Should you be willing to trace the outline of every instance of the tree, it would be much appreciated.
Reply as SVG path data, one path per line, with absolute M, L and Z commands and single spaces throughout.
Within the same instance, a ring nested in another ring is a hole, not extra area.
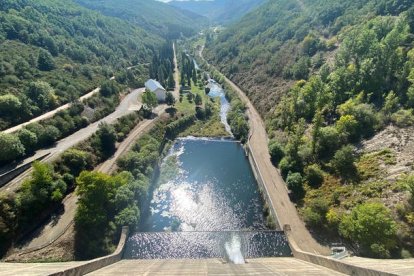
M 396 244 L 396 237 L 395 237 L 397 228 L 396 224 L 392 218 L 390 210 L 385 207 L 382 203 L 376 202 L 368 202 L 356 206 L 349 215 L 344 216 L 339 226 L 339 230 L 340 234 L 361 246 L 362 253 L 374 257 L 390 257 L 390 250 L 393 249 Z
M 167 92 L 166 95 L 166 101 L 167 105 L 172 106 L 176 105 L 175 104 L 175 98 L 171 92 Z
M 26 153 L 29 153 L 34 151 L 37 147 L 38 139 L 35 133 L 34 133 L 27 129 L 23 128 L 18 133 L 18 137 L 21 142 L 26 150 Z
M 110 96 L 118 94 L 119 90 L 120 90 L 119 87 L 115 81 L 111 80 L 110 80 L 102 83 L 100 90 L 100 94 L 105 97 L 110 97 Z
M 324 127 L 320 128 L 318 137 L 319 137 L 316 144 L 316 153 L 317 153 L 319 157 L 324 158 L 332 156 L 339 145 L 339 134 L 336 128 L 331 126 L 327 126 L 329 127 Z
M 114 127 L 106 123 L 102 123 L 99 125 L 99 129 L 97 133 L 99 140 L 101 149 L 103 153 L 107 156 L 108 156 L 114 152 L 117 139 L 116 131 L 115 131 Z
M 61 158 L 62 160 L 63 165 L 65 166 L 70 170 L 71 174 L 75 176 L 79 175 L 81 171 L 86 170 L 94 168 L 93 167 L 92 155 L 88 152 L 83 151 L 75 149 L 69 149 L 63 153 Z
M 0 114 L 1 116 L 5 116 L 12 117 L 18 115 L 20 111 L 20 109 L 22 105 L 21 101 L 15 96 L 11 94 L 6 94 L 1 96 L 0 97 Z
M 271 140 L 269 143 L 269 151 L 271 158 L 273 164 L 278 165 L 281 160 L 284 156 L 285 154 L 283 148 L 280 144 L 280 143 L 274 140 Z
M 289 173 L 286 182 L 288 188 L 293 194 L 295 199 L 298 200 L 302 199 L 304 197 L 305 191 L 303 187 L 303 179 L 300 173 Z
M 196 94 L 194 101 L 197 106 L 203 105 L 202 104 L 202 99 L 200 95 L 198 94 Z
M 54 60 L 52 56 L 49 51 L 41 49 L 38 56 L 38 66 L 39 70 L 46 71 L 50 71 L 54 69 L 55 69 L 55 65 Z
M 0 163 L 3 163 L 12 161 L 24 155 L 25 153 L 25 149 L 18 137 L 12 134 L 2 133 L 0 133 Z
M 359 125 L 357 121 L 353 115 L 344 115 L 340 117 L 341 118 L 337 121 L 336 125 L 339 135 L 343 137 L 343 141 L 346 142 L 350 141 L 351 142 L 356 142 L 359 138 L 360 134 L 359 129 Z
M 45 127 L 43 132 L 42 133 L 38 138 L 39 142 L 39 144 L 43 146 L 47 146 L 52 144 L 56 142 L 60 136 L 61 135 L 60 131 L 56 127 L 52 125 L 49 125 Z
M 53 88 L 49 85 L 49 83 L 42 81 L 36 81 L 38 82 L 34 82 L 30 83 L 28 89 L 27 94 L 30 99 L 38 105 L 40 109 L 45 109 L 55 104 L 55 96 Z
M 331 159 L 331 164 L 332 166 L 339 175 L 345 179 L 351 178 L 356 176 L 356 167 L 354 161 L 355 163 L 354 147 L 350 145 L 346 145 L 348 146 L 344 146 L 336 152 L 332 160 Z
M 316 188 L 320 186 L 323 183 L 324 179 L 323 172 L 320 167 L 316 164 L 311 164 L 313 165 L 309 165 L 305 170 L 306 178 L 306 180 L 310 186 Z
M 150 110 L 151 110 L 157 106 L 158 104 L 158 102 L 156 94 L 150 91 L 146 90 L 142 95 L 142 101 L 145 106 Z

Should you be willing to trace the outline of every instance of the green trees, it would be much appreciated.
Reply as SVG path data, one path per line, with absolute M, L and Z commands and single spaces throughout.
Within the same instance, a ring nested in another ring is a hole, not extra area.
M 1 96 L 0 97 L 0 114 L 1 116 L 10 117 L 17 116 L 20 111 L 22 104 L 18 97 L 15 96 L 11 94 L 6 94 Z
M 302 199 L 305 193 L 305 191 L 303 187 L 303 179 L 300 173 L 289 173 L 289 174 L 287 177 L 286 183 L 289 190 L 292 192 L 295 199 L 298 200 Z
M 197 106 L 203 105 L 202 104 L 202 99 L 200 95 L 198 94 L 196 94 L 194 101 Z
M 11 134 L 1 133 L 0 134 L 0 163 L 4 163 L 15 160 L 15 159 L 24 155 L 25 151 L 24 145 L 20 142 L 19 138 Z
M 108 156 L 112 154 L 115 150 L 116 140 L 117 142 L 117 136 L 114 127 L 105 123 L 101 123 L 99 126 L 99 129 L 97 133 L 98 141 L 101 150 L 105 156 Z
M 39 70 L 46 71 L 50 71 L 54 69 L 55 69 L 55 64 L 52 56 L 49 52 L 49 51 L 41 49 L 38 56 L 38 60 L 37 62 Z
M 26 154 L 27 153 L 33 152 L 37 147 L 38 143 L 38 138 L 35 133 L 32 132 L 27 129 L 23 128 L 17 134 L 20 141 L 26 150 Z
M 154 108 L 158 105 L 158 102 L 156 94 L 150 91 L 145 91 L 142 95 L 142 101 L 144 105 L 148 110 L 152 110 Z
M 323 172 L 321 168 L 317 164 L 313 164 L 306 167 L 305 171 L 306 179 L 306 180 L 311 187 L 315 187 L 316 188 L 320 186 L 323 183 L 324 179 Z
M 80 174 L 80 172 L 84 170 L 88 170 L 92 169 L 92 163 L 93 165 L 92 157 L 93 159 L 92 154 L 91 154 L 87 152 L 76 149 L 69 149 L 63 153 L 61 159 L 64 166 L 67 167 L 71 174 L 76 176 Z
M 23 183 L 21 192 L 18 197 L 18 204 L 21 211 L 20 223 L 22 227 L 30 223 L 38 215 L 52 204 L 58 202 L 60 202 L 66 192 L 66 183 L 61 180 L 55 178 L 53 168 L 48 164 L 44 164 L 36 161 L 33 165 L 33 170 L 31 178 Z
M 175 102 L 175 98 L 171 92 L 167 92 L 166 95 L 166 101 L 167 105 L 172 106 L 174 106 Z
M 269 143 L 269 150 L 273 164 L 278 165 L 281 160 L 284 156 L 285 154 L 282 146 L 277 141 L 271 140 Z
M 335 153 L 335 154 L 331 162 L 332 165 L 335 170 L 339 175 L 345 179 L 349 179 L 355 177 L 357 172 L 356 170 L 355 163 L 355 158 L 354 149 L 353 147 L 348 145 L 343 147 Z
M 55 98 L 54 89 L 47 82 L 41 81 L 36 81 L 38 82 L 33 82 L 29 85 L 27 93 L 28 97 L 41 109 L 46 109 L 55 105 Z
M 115 95 L 116 95 L 119 93 L 120 89 L 118 85 L 115 81 L 111 80 L 110 80 L 102 83 L 100 90 L 100 94 L 105 97 L 109 97 Z
M 364 203 L 357 206 L 352 210 L 351 214 L 344 216 L 339 226 L 340 233 L 345 237 L 354 241 L 361 246 L 364 253 L 369 256 L 376 257 L 390 257 L 390 251 L 395 247 L 396 224 L 393 220 L 390 211 L 381 203 L 373 202 L 371 203 Z

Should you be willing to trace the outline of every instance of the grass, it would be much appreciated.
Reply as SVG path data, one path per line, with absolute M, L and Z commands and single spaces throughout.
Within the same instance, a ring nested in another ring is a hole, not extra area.
M 203 121 L 201 120 L 196 121 L 195 123 L 179 135 L 182 137 L 188 136 L 203 137 L 214 137 L 227 136 L 229 135 L 226 131 L 223 124 L 221 123 L 219 114 L 220 106 L 220 102 L 218 98 L 212 99 L 205 93 L 203 85 L 201 88 L 192 81 L 190 92 L 195 95 L 200 95 L 203 102 L 203 107 L 206 102 L 212 102 L 214 109 L 213 115 L 208 119 Z M 195 104 L 193 99 L 190 103 L 187 97 L 188 92 L 183 93 L 182 101 L 177 101 L 176 106 L 178 116 L 184 116 L 192 114 L 195 114 Z

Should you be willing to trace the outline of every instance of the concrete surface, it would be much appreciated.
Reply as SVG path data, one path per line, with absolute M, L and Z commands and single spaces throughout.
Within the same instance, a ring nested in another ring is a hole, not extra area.
M 320 276 L 327 275 L 344 275 L 337 272 L 291 258 L 266 258 L 264 259 L 256 259 L 248 260 L 248 264 L 239 265 L 224 263 L 218 259 L 182 260 L 124 260 L 91 273 L 87 275 L 107 276 L 108 275 L 316 275 Z

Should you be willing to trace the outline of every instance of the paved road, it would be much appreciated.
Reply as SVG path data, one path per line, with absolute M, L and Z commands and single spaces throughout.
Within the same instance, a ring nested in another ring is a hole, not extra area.
M 290 200 L 285 183 L 278 171 L 271 162 L 270 155 L 268 151 L 268 138 L 264 123 L 260 115 L 244 92 L 235 84 L 232 81 L 225 77 L 226 82 L 235 90 L 240 98 L 246 103 L 251 131 L 251 137 L 249 141 L 249 145 L 252 153 L 257 163 L 272 202 L 273 207 L 276 212 L 281 227 L 288 224 L 291 226 L 293 238 L 303 251 L 326 255 L 330 253 L 328 248 L 322 246 L 313 238 L 305 226 L 298 213 L 295 206 Z M 199 53 L 201 58 L 203 58 L 202 53 L 203 47 Z
M 67 196 L 63 201 L 64 209 L 63 213 L 59 216 L 50 220 L 49 222 L 39 229 L 34 238 L 22 247 L 20 253 L 24 252 L 28 252 L 37 248 L 44 247 L 53 242 L 63 235 L 68 228 L 73 224 L 76 210 L 77 196 L 73 193 Z M 131 132 L 126 139 L 119 144 L 116 151 L 113 156 L 96 168 L 96 170 L 105 173 L 112 173 L 116 168 L 116 160 L 131 149 L 137 139 L 142 135 L 148 132 L 161 116 L 165 115 L 167 106 L 163 104 L 156 107 L 153 111 L 157 116 L 152 119 L 145 119 L 137 124 L 137 125 Z M 139 110 L 142 104 L 138 102 L 138 95 L 146 89 L 142 88 L 133 91 L 123 100 L 115 112 L 108 116 L 107 122 L 109 123 L 133 110 Z M 88 131 L 84 131 L 80 134 L 75 133 L 76 138 L 70 136 L 64 139 L 71 143 L 65 143 L 63 148 L 59 148 L 55 153 L 59 153 L 82 140 L 78 138 L 84 138 L 84 134 L 90 133 L 90 135 L 96 131 L 98 123 Z M 173 43 L 174 54 L 175 72 L 174 76 L 176 85 L 175 89 L 173 93 L 177 101 L 179 96 L 179 79 L 175 47 Z M 8 188 L 18 187 L 17 182 L 15 185 Z M 23 180 L 19 177 L 20 182 Z M 51 154 L 50 158 L 54 157 Z
M 138 101 L 138 95 L 144 91 L 144 87 L 133 91 L 126 96 L 121 102 L 114 112 L 98 121 L 93 123 L 88 126 L 57 142 L 53 147 L 45 149 L 38 150 L 34 155 L 24 160 L 21 165 L 25 164 L 45 154 L 49 153 L 51 154 L 42 161 L 48 161 L 52 160 L 61 153 L 69 148 L 86 139 L 96 132 L 100 123 L 105 122 L 111 124 L 117 119 L 132 112 L 132 111 L 141 109 L 141 105 Z M 0 188 L 0 191 L 15 191 L 20 187 L 22 180 L 30 174 L 31 170 L 30 169 L 20 175 L 4 186 Z
M 57 112 L 68 109 L 71 105 L 71 103 L 67 103 L 67 104 L 61 106 L 53 110 L 41 115 L 26 122 L 13 127 L 5 130 L 2 132 L 7 133 L 12 133 L 19 130 L 25 126 L 32 123 L 37 122 L 53 117 Z M 80 102 L 91 97 L 100 91 L 100 88 L 97 88 L 92 91 L 79 98 Z

